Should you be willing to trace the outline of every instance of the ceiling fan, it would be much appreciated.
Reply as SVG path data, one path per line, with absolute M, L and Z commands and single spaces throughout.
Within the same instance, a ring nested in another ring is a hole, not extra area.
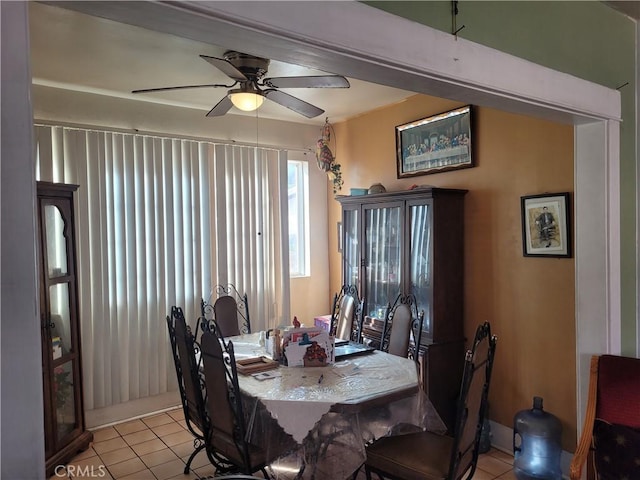
M 322 109 L 289 94 L 282 92 L 278 88 L 348 88 L 350 84 L 346 78 L 338 75 L 302 76 L 262 78 L 267 72 L 270 60 L 234 51 L 226 51 L 222 58 L 201 55 L 199 56 L 235 81 L 231 84 L 210 84 L 178 86 L 133 90 L 133 94 L 161 91 L 196 88 L 215 87 L 223 87 L 229 89 L 226 96 L 209 111 L 206 116 L 213 117 L 225 115 L 234 106 L 246 111 L 253 111 L 261 106 L 265 98 L 292 110 L 308 118 L 313 118 L 324 113 Z

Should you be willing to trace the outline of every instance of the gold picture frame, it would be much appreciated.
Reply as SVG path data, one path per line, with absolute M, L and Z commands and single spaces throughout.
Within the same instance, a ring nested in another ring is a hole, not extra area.
M 397 177 L 402 178 L 443 172 L 456 169 L 474 167 L 472 152 L 472 107 L 469 105 L 446 112 L 394 127 L 396 131 Z

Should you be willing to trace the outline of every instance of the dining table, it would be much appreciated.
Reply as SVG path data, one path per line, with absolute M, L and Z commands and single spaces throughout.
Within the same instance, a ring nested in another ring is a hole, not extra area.
M 269 457 L 277 456 L 277 460 L 270 465 L 270 474 L 276 479 L 328 479 L 337 480 L 350 478 L 365 460 L 365 445 L 379 437 L 423 430 L 444 433 L 447 428 L 420 387 L 417 366 L 413 360 L 374 350 L 339 359 L 324 367 L 290 367 L 279 365 L 263 374 L 248 375 L 238 374 L 239 385 L 242 392 L 251 442 L 263 448 Z M 236 361 L 259 357 L 270 357 L 265 347 L 265 332 L 257 332 L 224 339 L 232 344 Z

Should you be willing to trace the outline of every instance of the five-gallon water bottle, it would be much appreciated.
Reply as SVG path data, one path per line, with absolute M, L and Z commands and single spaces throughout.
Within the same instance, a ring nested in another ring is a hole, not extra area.
M 532 409 L 518 412 L 514 418 L 513 446 L 514 450 L 514 474 L 518 480 L 561 480 L 561 468 L 560 464 L 561 452 L 561 434 L 562 428 L 559 419 L 553 415 L 543 410 L 543 398 L 534 396 Z

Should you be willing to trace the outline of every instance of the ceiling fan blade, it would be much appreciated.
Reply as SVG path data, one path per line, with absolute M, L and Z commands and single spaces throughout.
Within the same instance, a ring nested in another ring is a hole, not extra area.
M 351 86 L 345 77 L 337 75 L 326 75 L 324 76 L 309 76 L 281 77 L 267 78 L 263 80 L 264 84 L 270 87 L 277 88 L 348 88 Z
M 234 80 L 239 81 L 247 81 L 248 79 L 242 72 L 235 67 L 232 63 L 225 59 L 203 55 L 200 55 L 200 57 L 221 71 Z
M 325 112 L 319 108 L 300 99 L 283 92 L 276 90 L 270 89 L 263 91 L 264 96 L 270 100 L 275 102 L 300 114 L 308 118 L 313 118 Z
M 140 93 L 146 93 L 158 91 L 163 91 L 185 89 L 203 88 L 210 87 L 221 87 L 230 88 L 236 85 L 235 83 L 231 85 L 219 84 L 210 84 L 190 85 L 178 86 L 166 87 L 143 89 L 133 90 L 131 93 L 135 94 Z
M 229 96 L 227 95 L 210 110 L 206 115 L 208 117 L 213 117 L 222 116 L 226 114 L 230 110 L 233 105 Z

